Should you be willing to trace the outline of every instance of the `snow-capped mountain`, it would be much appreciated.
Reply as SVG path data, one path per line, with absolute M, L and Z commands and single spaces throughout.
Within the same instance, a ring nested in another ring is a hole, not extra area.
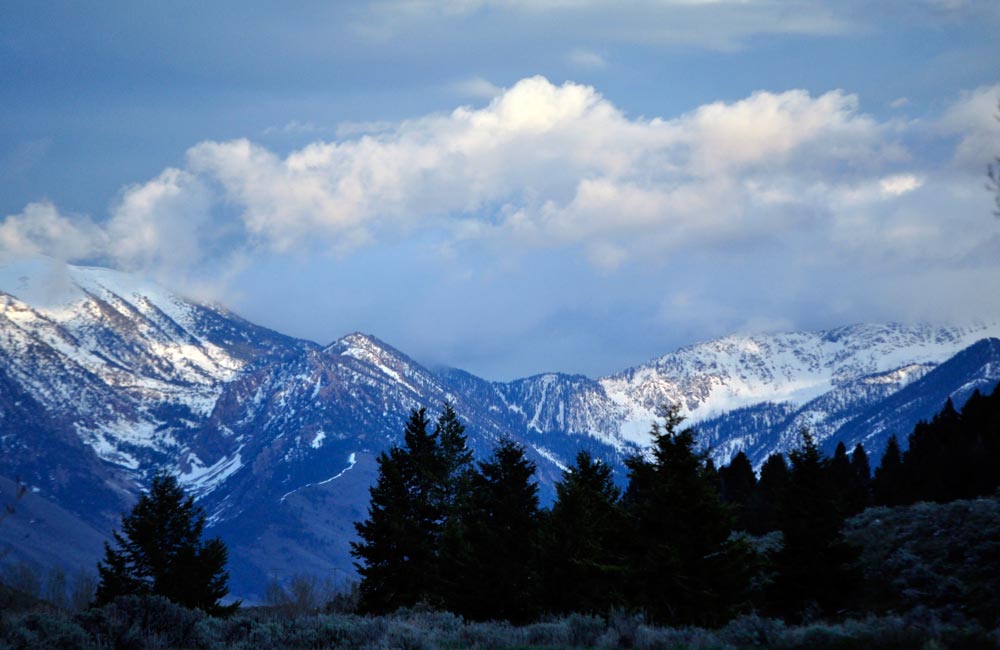
M 212 528 L 230 544 L 235 591 L 252 595 L 271 574 L 353 572 L 348 552 L 354 521 L 364 517 L 378 453 L 400 440 L 410 409 L 426 407 L 432 420 L 447 401 L 466 425 L 472 449 L 484 456 L 502 435 L 519 440 L 536 463 L 542 494 L 549 495 L 562 470 L 583 447 L 611 463 L 623 478 L 621 460 L 645 447 L 658 404 L 678 402 L 720 463 L 742 448 L 759 464 L 768 454 L 796 446 L 800 427 L 807 426 L 824 442 L 862 442 L 875 454 L 890 432 L 931 414 L 949 396 L 963 402 L 974 388 L 988 388 L 1000 380 L 999 341 L 975 343 L 1000 333 L 1000 326 L 859 325 L 829 331 L 729 337 L 690 346 L 631 369 L 600 379 L 553 373 L 507 382 L 491 382 L 457 369 L 429 369 L 373 336 L 355 332 L 324 347 L 255 326 L 223 308 L 186 300 L 152 283 L 108 269 L 77 267 L 37 258 L 0 265 L 0 476 L 24 478 L 34 489 L 27 498 L 47 500 L 54 506 L 37 511 L 71 513 L 83 523 L 65 529 L 109 531 L 156 470 L 174 472 L 207 510 Z
M 835 390 L 838 400 L 857 402 L 893 392 L 980 339 L 1000 336 L 999 324 L 980 324 L 961 327 L 924 325 L 864 324 L 824 331 L 729 337 L 689 346 L 650 362 L 599 381 L 611 401 L 622 409 L 617 434 L 637 442 L 644 440 L 657 405 L 664 403 L 680 403 L 690 423 L 698 423 L 740 408 L 769 403 L 803 406 Z M 825 408 L 837 410 L 818 401 L 810 415 L 803 416 L 801 424 L 812 427 L 826 423 Z
M 0 380 L 13 398 L 0 415 L 3 428 L 4 473 L 20 475 L 43 490 L 73 499 L 109 488 L 125 501 L 85 513 L 90 517 L 119 512 L 151 470 L 170 465 L 190 447 L 191 437 L 214 407 L 224 387 L 256 362 L 285 355 L 310 345 L 255 326 L 222 309 L 185 301 L 159 287 L 129 275 L 103 269 L 69 266 L 44 258 L 33 258 L 0 265 Z M 63 445 L 65 453 L 38 456 L 39 446 L 23 444 L 30 429 L 47 443 Z M 70 481 L 64 477 L 90 465 L 92 481 Z
M 1000 336 L 1000 324 L 952 326 L 885 324 L 862 324 L 825 331 L 727 337 L 688 346 L 647 363 L 601 379 L 550 373 L 495 386 L 508 409 L 517 415 L 528 430 L 594 437 L 612 446 L 648 444 L 650 427 L 660 404 L 680 404 L 688 424 L 696 426 L 717 463 L 725 463 L 737 452 L 744 449 L 758 466 L 770 453 L 788 451 L 799 444 L 801 429 L 806 428 L 820 441 L 859 443 L 863 437 L 847 434 L 847 425 L 861 412 L 878 407 L 881 401 L 919 380 L 961 350 L 985 338 Z M 986 364 L 974 386 L 987 390 L 1000 380 L 1000 366 Z M 952 389 L 965 399 L 972 391 L 958 382 Z M 874 441 L 884 444 L 884 437 L 867 441 L 870 450 Z M 936 404 L 938 409 L 947 397 L 946 393 Z

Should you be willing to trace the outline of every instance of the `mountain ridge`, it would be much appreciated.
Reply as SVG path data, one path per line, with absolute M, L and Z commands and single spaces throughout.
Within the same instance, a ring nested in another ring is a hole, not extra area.
M 624 480 L 623 459 L 643 451 L 658 404 L 678 402 L 721 464 L 742 445 L 753 448 L 754 458 L 793 445 L 800 423 L 813 427 L 822 443 L 857 435 L 845 428 L 858 412 L 877 412 L 881 402 L 930 376 L 971 342 L 1000 334 L 1000 326 L 989 324 L 954 326 L 863 324 L 823 331 L 727 337 L 691 345 L 603 378 L 551 372 L 506 382 L 490 381 L 455 368 L 428 368 L 375 336 L 354 331 L 326 345 L 289 337 L 248 322 L 225 308 L 188 301 L 151 283 L 115 271 L 37 261 L 0 267 L 0 475 L 21 476 L 37 489 L 32 498 L 48 499 L 93 529 L 109 531 L 157 470 L 175 473 L 208 513 L 211 527 L 234 541 L 234 580 L 239 593 L 250 593 L 267 578 L 267 563 L 279 557 L 288 572 L 299 562 L 351 572 L 346 544 L 353 532 L 348 517 L 362 518 L 378 452 L 399 442 L 409 410 L 451 403 L 468 431 L 471 448 L 482 458 L 501 437 L 514 437 L 535 461 L 543 500 L 553 498 L 553 485 L 581 448 L 612 464 L 619 481 Z M 989 346 L 977 348 L 962 369 L 944 374 L 934 395 L 983 384 L 1000 371 Z

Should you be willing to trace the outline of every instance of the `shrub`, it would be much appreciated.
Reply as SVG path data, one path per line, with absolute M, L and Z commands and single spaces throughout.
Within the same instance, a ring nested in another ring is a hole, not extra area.
M 749 614 L 730 621 L 720 632 L 720 637 L 730 644 L 743 648 L 764 647 L 772 647 L 786 630 L 784 622 L 776 619 L 764 618 L 756 614 Z
M 569 645 L 575 647 L 591 647 L 596 645 L 599 638 L 604 632 L 606 628 L 605 622 L 601 618 L 591 615 L 573 614 L 566 617 L 566 624 L 568 629 L 569 639 Z
M 159 596 L 122 596 L 102 608 L 94 608 L 77 616 L 79 623 L 99 645 L 107 643 L 117 649 L 159 647 L 164 643 L 168 647 L 187 647 L 195 638 L 196 626 L 205 616 L 202 612 L 185 608 Z
M 38 650 L 75 650 L 93 647 L 93 643 L 83 628 L 71 619 L 61 614 L 36 612 L 6 619 L 0 639 L 0 646 L 13 649 Z

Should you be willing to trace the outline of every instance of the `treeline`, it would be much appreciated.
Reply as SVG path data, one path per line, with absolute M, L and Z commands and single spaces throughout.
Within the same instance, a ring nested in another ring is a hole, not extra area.
M 950 398 L 942 410 L 929 422 L 920 422 L 908 438 L 907 450 L 902 453 L 895 435 L 890 439 L 880 465 L 876 471 L 873 487 L 874 504 L 892 506 L 927 501 L 942 503 L 958 499 L 967 499 L 991 493 L 1000 485 L 1000 385 L 989 395 L 982 395 L 977 389 L 958 413 Z
M 694 429 L 684 428 L 677 408 L 666 408 L 653 426 L 651 453 L 627 460 L 627 485 L 622 491 L 612 481 L 611 468 L 582 451 L 556 485 L 557 497 L 551 508 L 540 508 L 533 465 L 519 445 L 502 440 L 488 459 L 474 463 L 461 425 L 448 405 L 432 427 L 424 409 L 412 412 L 402 444 L 381 454 L 367 520 L 356 525 L 360 540 L 352 546 L 360 576 L 360 608 L 366 613 L 384 613 L 421 604 L 476 620 L 500 619 L 521 622 L 570 613 L 603 614 L 613 610 L 640 611 L 657 624 L 716 626 L 742 612 L 755 611 L 790 621 L 864 613 L 874 608 L 863 576 L 858 564 L 859 551 L 840 536 L 844 521 L 872 505 L 897 505 L 920 500 L 945 501 L 992 493 L 1000 482 L 1000 388 L 989 397 L 975 393 L 960 414 L 949 404 L 930 422 L 918 425 L 904 454 L 893 437 L 873 479 L 866 451 L 860 444 L 849 453 L 842 443 L 829 458 L 805 431 L 799 449 L 767 458 L 758 477 L 743 453 L 718 470 L 696 443 Z

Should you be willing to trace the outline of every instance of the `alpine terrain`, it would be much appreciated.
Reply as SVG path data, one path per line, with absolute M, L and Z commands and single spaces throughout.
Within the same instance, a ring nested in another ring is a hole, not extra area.
M 353 522 L 364 518 L 378 453 L 399 440 L 410 409 L 425 407 L 433 418 L 448 401 L 465 424 L 475 453 L 485 455 L 505 435 L 523 444 L 536 464 L 543 497 L 551 498 L 553 483 L 578 450 L 585 447 L 622 473 L 622 459 L 643 451 L 658 404 L 678 402 L 719 464 L 743 449 L 757 467 L 771 453 L 795 447 L 804 426 L 824 445 L 863 443 L 876 460 L 890 434 L 904 435 L 951 397 L 960 406 L 975 389 L 991 390 L 1000 376 L 1000 324 L 936 325 L 864 324 L 825 331 L 727 337 L 690 346 L 602 379 L 552 373 L 506 382 L 491 382 L 457 369 L 428 368 L 372 336 L 355 332 L 325 346 L 283 335 L 251 323 L 221 307 L 189 301 L 138 277 L 106 269 L 69 266 L 44 257 L 0 264 L 0 486 L 12 491 L 15 477 L 30 488 L 0 530 L 9 558 L 74 568 L 97 562 L 101 543 L 158 470 L 171 471 L 207 511 L 211 528 L 229 544 L 233 593 L 258 598 L 267 579 L 299 572 L 345 580 L 354 574 L 347 546 L 354 537 Z

